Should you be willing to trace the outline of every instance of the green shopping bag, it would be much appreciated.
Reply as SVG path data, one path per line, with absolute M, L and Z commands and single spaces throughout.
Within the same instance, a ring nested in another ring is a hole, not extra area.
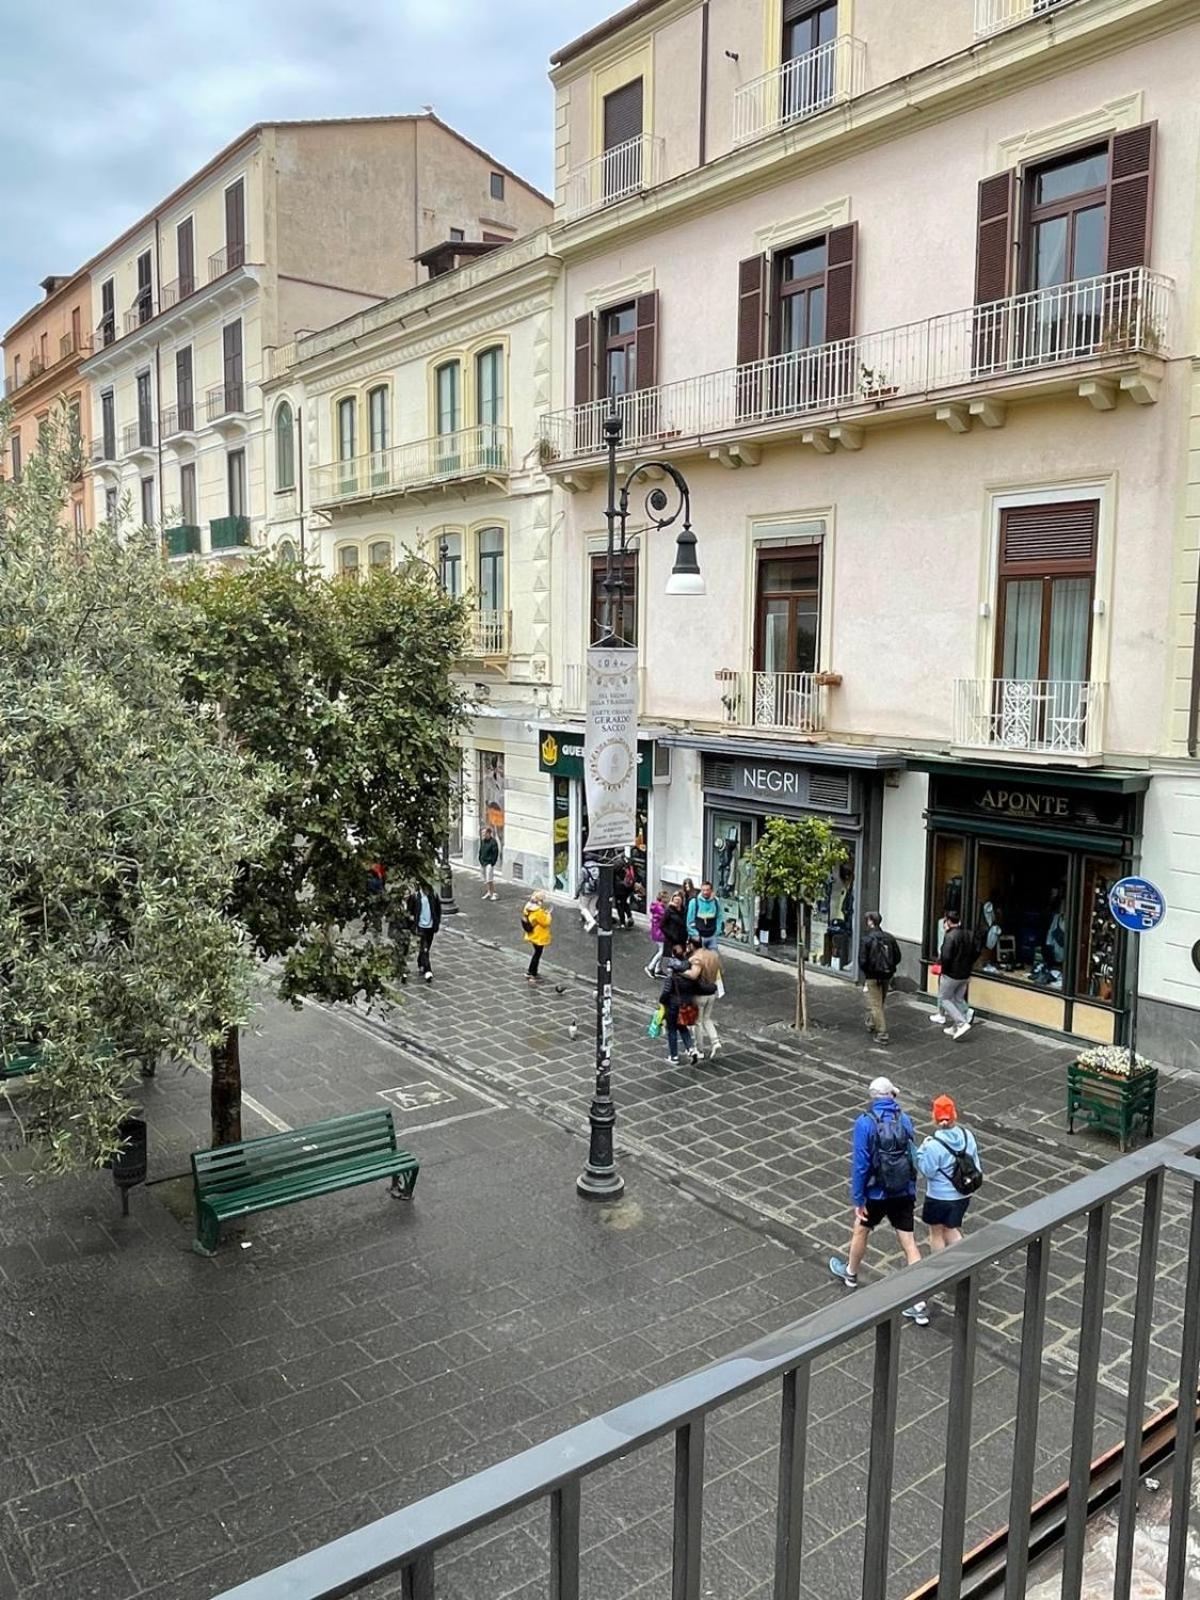
M 652 1039 L 656 1039 L 661 1035 L 665 1020 L 665 1006 L 660 1003 L 656 1009 L 647 1027 L 648 1036 Z

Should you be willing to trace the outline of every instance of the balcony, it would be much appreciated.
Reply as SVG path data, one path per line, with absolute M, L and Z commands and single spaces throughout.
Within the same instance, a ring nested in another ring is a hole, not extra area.
M 250 543 L 250 519 L 244 515 L 232 515 L 210 520 L 210 547 L 213 552 L 248 547 Z
M 1141 404 L 1157 400 L 1158 367 L 1146 368 L 1144 359 L 1166 353 L 1172 281 L 1143 267 L 1046 289 L 648 389 L 620 398 L 616 405 L 624 421 L 623 445 L 630 448 L 706 447 L 727 465 L 754 464 L 756 443 L 802 430 L 803 441 L 826 454 L 838 443 L 851 450 L 861 447 L 864 426 L 903 409 L 932 411 L 955 432 L 966 432 L 977 417 L 990 427 L 1003 424 L 1005 399 L 1073 389 L 1098 409 L 1112 409 L 1122 391 Z M 550 472 L 604 454 L 603 423 L 613 403 L 605 398 L 542 417 L 541 458 Z M 742 455 L 730 457 L 731 441 L 742 441 Z
M 155 446 L 153 424 L 147 418 L 128 425 L 122 430 L 122 455 L 128 457 L 144 456 L 154 452 Z
M 93 441 L 90 452 L 90 462 L 93 468 L 100 468 L 114 464 L 117 459 L 117 453 L 115 437 L 103 438 Z
M 756 78 L 734 92 L 734 144 L 741 145 L 808 118 L 864 92 L 866 48 L 860 40 L 845 34 Z
M 208 258 L 208 282 L 212 283 L 221 277 L 245 264 L 246 254 L 244 242 L 234 242 L 228 244 Z
M 230 439 L 245 435 L 249 426 L 247 405 L 246 386 L 242 380 L 220 384 L 207 390 L 205 398 L 205 411 L 207 423 L 225 438 Z
M 124 314 L 123 327 L 123 334 L 128 335 L 152 320 L 156 313 L 152 297 L 147 293 L 137 300 L 134 305 Z
M 1105 688 L 1102 683 L 1053 680 L 959 679 L 954 683 L 953 733 L 954 745 L 964 748 L 1055 756 L 1098 756 L 1102 750 Z
M 568 174 L 565 185 L 562 212 L 563 220 L 574 220 L 613 204 L 631 195 L 653 187 L 662 181 L 664 146 L 663 139 L 644 133 L 607 151 Z
M 160 288 L 159 302 L 160 310 L 165 311 L 174 307 L 195 293 L 198 286 L 196 277 L 192 274 L 179 277 Z
M 97 326 L 95 331 L 93 348 L 103 349 L 117 341 L 115 313 L 108 313 Z
M 511 612 L 478 610 L 472 612 L 467 619 L 465 643 L 461 659 L 465 661 L 482 661 L 506 658 L 510 650 L 511 628 Z
M 974 31 L 977 38 L 989 36 L 1037 16 L 1058 9 L 1071 0 L 975 0 L 975 12 Z
M 163 411 L 161 421 L 161 430 L 164 441 L 170 440 L 178 447 L 184 437 L 194 434 L 196 426 L 196 409 L 193 401 L 184 401 Z
M 824 731 L 826 724 L 826 692 L 833 674 L 783 673 L 756 671 L 723 671 L 717 673 L 724 725 L 729 727 L 811 735 Z
M 163 536 L 165 553 L 170 560 L 201 554 L 201 528 L 196 524 L 182 524 L 165 530 Z
M 78 339 L 72 331 L 61 336 L 59 348 L 59 361 L 65 361 L 77 354 L 85 355 L 91 352 L 93 344 L 91 336 L 82 333 Z
M 315 467 L 311 477 L 312 505 L 329 505 L 426 490 L 475 478 L 506 477 L 511 460 L 511 429 L 486 424 Z

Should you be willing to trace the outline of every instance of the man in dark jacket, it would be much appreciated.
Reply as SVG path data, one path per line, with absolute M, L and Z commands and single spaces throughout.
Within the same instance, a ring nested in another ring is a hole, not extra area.
M 944 916 L 944 937 L 939 959 L 941 967 L 938 986 L 938 1010 L 931 1014 L 930 1021 L 943 1024 L 945 1034 L 954 1039 L 960 1039 L 969 1031 L 974 1013 L 966 1003 L 968 985 L 980 950 L 975 937 L 960 925 L 959 913 L 947 910 Z
M 426 983 L 432 983 L 433 975 L 430 958 L 433 939 L 440 926 L 441 914 L 441 904 L 439 895 L 425 884 L 418 884 L 407 898 L 407 909 L 410 925 L 418 938 L 417 968 Z
M 483 885 L 482 899 L 496 901 L 498 897 L 495 891 L 495 871 L 500 855 L 499 843 L 493 828 L 489 826 L 484 829 L 478 848 L 478 857 Z
M 901 962 L 902 954 L 899 945 L 892 935 L 882 928 L 881 913 L 873 912 L 865 915 L 865 932 L 860 944 L 857 964 L 865 982 L 869 1014 L 867 1026 L 880 1045 L 889 1044 L 886 1016 L 886 1001 L 891 981 Z

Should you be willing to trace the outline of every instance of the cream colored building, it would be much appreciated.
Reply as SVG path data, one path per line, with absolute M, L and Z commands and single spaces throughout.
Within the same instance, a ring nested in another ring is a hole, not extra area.
M 430 113 L 423 115 L 255 125 L 88 264 L 92 288 L 93 352 L 81 369 L 90 386 L 94 514 L 101 519 L 128 496 L 135 517 L 163 528 L 172 556 L 219 554 L 263 542 L 267 511 L 261 383 L 272 353 L 301 334 L 377 304 L 421 276 L 415 255 L 446 238 L 508 240 L 546 220 L 548 201 Z
M 541 883 L 546 852 L 537 725 L 551 701 L 552 494 L 540 460 L 538 420 L 553 403 L 552 348 L 559 265 L 543 228 L 506 247 L 486 249 L 451 240 L 425 253 L 426 282 L 276 353 L 277 377 L 264 387 L 269 540 L 283 559 L 304 559 L 349 582 L 413 557 L 432 563 L 445 586 L 471 601 L 468 653 L 459 666 L 472 700 L 472 728 L 463 742 L 462 813 L 453 851 L 473 862 L 482 826 L 493 824 L 502 838 L 501 873 L 515 882 Z M 303 447 L 297 457 L 293 443 L 297 423 Z
M 1130 949 L 1104 908 L 1114 879 L 1139 870 L 1158 882 L 1171 906 L 1165 926 L 1141 941 L 1141 1040 L 1163 1058 L 1194 1061 L 1200 1000 L 1200 770 L 1196 758 L 1200 386 L 1196 374 L 1200 15 L 1186 0 L 642 0 L 556 55 L 556 253 L 564 260 L 562 401 L 543 422 L 544 455 L 565 507 L 554 591 L 556 685 L 570 710 L 596 619 L 593 570 L 604 536 L 603 420 L 614 408 L 624 424 L 623 459 L 666 456 L 688 475 L 706 596 L 668 599 L 669 533 L 638 540 L 626 626 L 642 653 L 648 769 L 671 779 L 646 788 L 648 881 L 713 878 L 730 940 L 784 942 L 794 928 L 794 907 L 759 902 L 744 860 L 768 815 L 822 814 L 851 848 L 851 868 L 829 886 L 807 936 L 813 960 L 852 975 L 863 913 L 878 906 L 906 949 L 905 975 L 927 986 L 945 908 L 956 907 L 985 943 L 971 993 L 978 1008 L 1100 1041 L 1122 1036 L 1132 984 Z M 555 838 L 553 778 L 542 795 L 544 852 Z

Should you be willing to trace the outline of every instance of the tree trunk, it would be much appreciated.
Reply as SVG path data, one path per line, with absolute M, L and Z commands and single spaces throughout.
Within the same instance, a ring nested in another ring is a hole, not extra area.
M 211 1138 L 213 1147 L 241 1142 L 241 1079 L 239 1029 L 231 1026 L 226 1032 L 220 1044 L 211 1047 Z
M 805 975 L 805 905 L 801 901 L 798 905 L 797 958 L 797 975 L 796 1028 L 802 1032 L 808 1032 L 808 1014 Z

